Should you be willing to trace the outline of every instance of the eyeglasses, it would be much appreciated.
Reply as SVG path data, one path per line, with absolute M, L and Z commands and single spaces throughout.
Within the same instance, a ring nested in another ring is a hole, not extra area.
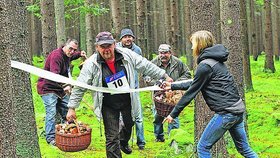
M 112 46 L 112 44 L 103 44 L 99 46 L 103 49 L 104 49 L 108 48 Z
M 69 47 L 70 52 L 71 51 L 75 51 L 74 52 L 78 50 L 73 48 L 74 47 Z

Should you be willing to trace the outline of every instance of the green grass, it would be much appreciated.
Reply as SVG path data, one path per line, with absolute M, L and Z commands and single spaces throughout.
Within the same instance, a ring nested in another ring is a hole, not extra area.
M 251 60 L 251 66 L 254 91 L 246 92 L 246 103 L 248 115 L 249 140 L 252 147 L 260 156 L 266 158 L 266 157 L 273 158 L 280 157 L 280 105 L 280 81 L 280 62 L 275 62 L 276 73 L 263 73 L 264 56 L 260 56 L 257 61 Z M 194 112 L 193 103 L 184 109 L 180 116 L 180 129 L 171 131 L 171 137 L 167 138 L 165 143 L 154 143 L 153 127 L 153 123 L 151 92 L 141 92 L 140 94 L 142 106 L 144 111 L 144 127 L 145 131 L 146 147 L 144 151 L 139 151 L 136 142 L 135 129 L 133 138 L 130 142 L 133 147 L 133 151 L 131 155 L 125 155 L 123 152 L 123 157 L 127 158 L 144 157 L 150 157 L 165 158 L 169 157 L 174 158 L 188 157 L 192 154 L 194 129 Z M 32 84 L 33 96 L 39 140 L 42 157 L 47 158 L 79 158 L 96 157 L 101 158 L 106 157 L 105 150 L 105 140 L 103 123 L 101 125 L 91 109 L 92 101 L 90 92 L 87 92 L 77 112 L 78 120 L 79 120 L 89 125 L 92 129 L 92 141 L 88 149 L 78 152 L 64 152 L 50 146 L 46 143 L 43 135 L 44 131 L 44 124 L 45 110 L 41 99 L 36 90 L 36 82 L 38 77 L 32 75 Z M 241 157 L 236 151 L 230 137 L 227 149 L 228 149 L 231 157 Z M 169 147 L 169 145 L 172 139 L 178 140 L 178 154 L 174 154 L 174 149 Z M 35 57 L 33 64 L 38 67 L 43 67 L 43 63 L 41 58 Z M 77 66 L 81 62 L 78 60 L 73 63 L 75 66 L 73 72 L 73 76 L 77 76 L 79 74 L 79 70 Z M 165 123 L 165 133 L 167 130 L 167 126 Z M 101 133 L 100 130 L 100 124 L 101 126 Z

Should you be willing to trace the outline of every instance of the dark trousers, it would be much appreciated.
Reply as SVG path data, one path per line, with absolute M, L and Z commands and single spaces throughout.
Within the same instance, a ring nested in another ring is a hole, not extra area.
M 124 145 L 122 146 L 128 145 L 128 142 L 131 136 L 132 128 L 134 123 L 133 122 L 131 114 L 131 106 L 128 106 L 124 108 L 120 109 L 114 109 L 105 105 L 103 105 L 102 109 L 103 121 L 105 130 L 106 144 L 106 154 L 108 158 L 120 158 L 122 157 L 120 147 L 120 145 Z M 124 126 L 120 130 L 120 113 L 122 114 Z

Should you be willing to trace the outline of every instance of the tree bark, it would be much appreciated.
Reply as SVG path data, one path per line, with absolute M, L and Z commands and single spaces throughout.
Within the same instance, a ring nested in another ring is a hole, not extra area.
M 270 72 L 274 73 L 275 71 L 273 56 L 273 48 L 272 43 L 273 45 L 272 34 L 272 28 L 271 11 L 271 0 L 266 0 L 264 1 L 265 7 L 265 51 L 266 55 L 265 60 L 264 71 L 269 72 Z
M 176 0 L 171 0 L 170 3 L 170 9 L 171 7 L 170 11 L 171 15 L 170 21 L 171 25 L 171 42 L 170 44 L 172 48 L 174 56 L 178 56 L 178 51 L 179 35 L 178 37 L 179 33 L 179 29 L 178 22 L 179 18 L 178 11 L 178 1 Z
M 194 0 L 190 2 L 191 14 L 191 31 L 194 32 L 200 30 L 207 30 L 211 32 L 216 38 L 217 36 L 217 29 L 221 29 L 216 26 L 218 22 L 216 17 L 219 9 L 217 6 L 218 0 L 212 1 L 214 0 L 196 1 Z M 199 94 L 195 99 L 195 148 L 197 145 L 198 141 L 201 136 L 202 133 L 207 124 L 212 117 L 214 113 L 210 111 L 210 110 L 206 104 L 200 92 Z M 227 153 L 225 140 L 222 137 L 212 148 L 212 153 L 213 157 L 218 156 L 225 156 L 226 158 Z
M 256 42 L 257 37 L 256 39 L 257 34 L 256 36 L 256 32 L 255 25 L 256 27 L 255 18 L 255 4 L 254 0 L 250 0 L 250 6 L 249 4 L 250 12 L 250 19 L 249 36 L 249 43 L 250 41 L 249 48 L 250 54 L 254 55 L 253 56 L 253 58 L 256 62 L 258 57 L 259 53 L 256 50 L 257 47 Z
M 16 121 L 16 141 L 17 157 L 32 157 L 36 158 L 41 157 L 40 152 L 37 133 L 37 128 L 35 119 L 35 115 L 31 87 L 30 74 L 24 72 L 16 69 L 12 69 L 13 105 L 14 103 L 16 114 L 15 112 L 14 118 Z M 29 42 L 28 37 L 27 19 L 27 15 L 26 4 L 22 2 L 18 1 L 15 4 L 16 7 L 14 13 L 15 15 L 13 20 L 15 24 L 13 30 L 14 30 L 13 39 L 12 39 L 15 43 L 13 46 L 13 50 L 11 56 L 12 60 L 23 62 L 32 65 L 30 57 L 29 59 L 28 46 Z
M 115 29 L 111 32 L 116 36 L 114 37 L 119 37 L 122 27 L 121 16 L 120 4 L 120 0 L 110 0 L 111 12 L 113 23 L 113 27 L 114 25 L 113 29 Z
M 257 49 L 258 54 L 260 54 L 263 50 L 264 52 L 264 46 L 263 42 L 264 40 L 263 36 L 264 38 L 263 33 L 263 23 L 262 16 L 263 12 L 261 9 L 256 16 L 256 33 L 258 34 L 257 39 L 257 44 L 258 42 Z M 249 31 L 249 26 L 248 29 Z M 249 19 L 248 21 L 250 21 Z
M 43 53 L 45 57 L 46 58 L 51 51 L 57 48 L 57 40 L 55 23 L 54 6 L 54 1 L 52 0 L 41 0 L 40 2 L 41 10 L 42 18 L 41 16 L 42 34 L 42 41 Z
M 280 13 L 280 8 L 279 10 L 280 1 L 278 0 L 275 1 L 278 3 L 274 4 L 279 7 L 276 9 L 276 14 L 279 15 L 275 18 L 277 18 L 277 26 L 280 26 L 280 15 L 279 17 Z M 278 50 L 278 54 L 275 55 L 275 61 L 279 61 L 280 54 L 280 50 Z M 280 29 L 278 27 L 278 45 L 280 42 L 280 32 L 279 34 Z
M 40 20 L 33 14 L 29 15 L 31 16 L 30 25 L 31 26 L 30 29 L 31 43 L 30 41 L 31 45 L 31 53 L 33 57 L 33 55 L 40 56 L 42 55 L 42 29 Z
M 89 56 L 93 54 L 94 50 L 93 29 L 94 31 L 93 22 L 93 15 L 89 13 L 87 13 L 85 17 L 86 29 L 86 47 L 87 55 Z M 86 0 L 85 2 L 85 6 L 88 7 L 89 7 L 94 4 L 93 3 L 92 0 Z
M 14 31 L 13 29 L 16 25 L 12 20 L 15 15 L 14 12 L 15 10 L 13 6 L 15 1 L 9 0 L 11 1 L 0 1 L 0 29 L 1 27 L 0 36 L 0 41 L 2 46 L 0 48 L 0 60 L 1 64 L 0 71 L 0 86 L 1 90 L 0 97 L 0 120 L 1 118 L 0 125 L 0 157 L 16 157 L 16 128 L 14 116 L 15 110 L 15 106 L 12 101 L 13 96 L 12 89 L 12 79 L 11 81 L 12 76 L 10 62 L 13 49 L 12 45 L 15 45 L 15 42 L 12 40 Z
M 164 21 L 166 36 L 165 41 L 167 44 L 171 44 L 172 42 L 172 36 L 171 31 L 172 33 L 171 26 L 171 16 L 170 11 L 171 13 L 170 4 L 170 0 L 164 0 Z
M 147 5 L 147 54 L 148 54 L 147 58 L 151 60 L 152 58 L 152 49 L 154 45 L 153 42 L 154 44 L 154 36 L 152 36 L 152 28 L 154 27 L 153 24 L 152 17 L 153 12 L 151 11 L 152 7 L 152 1 L 146 1 Z
M 148 58 L 149 53 L 147 51 L 147 40 L 145 34 L 146 27 L 145 26 L 146 20 L 146 16 L 145 11 L 146 13 L 145 5 L 146 7 L 146 1 L 144 0 L 136 0 L 137 12 L 137 33 L 138 43 L 142 51 L 144 57 Z
M 278 16 L 280 16 L 276 13 L 278 13 L 278 8 L 276 8 L 278 3 L 277 4 L 278 0 L 272 0 L 272 5 L 273 3 L 272 8 L 272 30 L 273 46 L 273 52 L 276 60 L 278 58 L 279 61 L 279 40 L 278 42 L 279 37 L 279 33 L 280 29 L 278 27 L 279 25 L 278 20 Z
M 249 91 L 253 90 L 253 87 L 251 74 L 250 61 L 249 47 L 248 38 L 248 34 L 247 21 L 248 21 L 247 17 L 246 4 L 246 0 L 240 0 L 240 10 L 241 34 L 241 38 L 243 62 L 244 81 L 245 89 Z
M 184 22 L 185 36 L 183 38 L 185 39 L 184 42 L 186 45 L 186 52 L 187 64 L 190 70 L 193 70 L 193 59 L 191 47 L 191 43 L 189 39 L 189 38 L 191 34 L 191 27 L 190 10 L 190 1 L 186 0 L 188 1 L 184 1 L 184 13 L 185 15 L 184 20 L 185 18 Z
M 57 44 L 58 47 L 62 46 L 65 42 L 66 41 L 65 26 L 65 17 L 64 0 L 54 0 L 55 15 L 56 25 Z

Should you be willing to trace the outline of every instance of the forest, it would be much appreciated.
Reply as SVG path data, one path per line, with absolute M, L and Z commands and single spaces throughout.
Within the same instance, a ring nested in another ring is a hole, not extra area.
M 88 57 L 95 53 L 95 36 L 102 31 L 110 31 L 117 42 L 120 37 L 120 33 L 123 28 L 131 28 L 135 35 L 135 42 L 142 50 L 143 56 L 150 60 L 154 58 L 157 53 L 158 46 L 163 43 L 171 45 L 173 54 L 181 59 L 194 74 L 196 63 L 192 56 L 191 44 L 189 38 L 192 33 L 199 30 L 207 30 L 213 33 L 217 42 L 225 45 L 230 53 L 227 65 L 233 75 L 242 99 L 246 101 L 246 128 L 251 146 L 260 157 L 280 157 L 280 145 L 278 141 L 280 137 L 280 99 L 279 83 L 280 28 L 280 0 L 154 0 L 150 1 L 142 0 L 133 0 L 129 1 L 121 0 L 0 0 L 0 19 L 1 61 L 0 94 L 0 157 L 106 157 L 104 129 L 100 128 L 100 124 L 92 111 L 92 101 L 90 93 L 86 94 L 77 113 L 79 120 L 89 124 L 93 131 L 91 145 L 85 151 L 69 153 L 61 151 L 57 148 L 50 147 L 44 140 L 44 124 L 45 110 L 41 97 L 37 93 L 36 84 L 39 77 L 11 67 L 11 59 L 37 67 L 43 68 L 44 60 L 52 50 L 62 46 L 68 38 L 76 38 L 79 42 L 79 49 L 86 51 Z M 144 112 L 145 135 L 147 143 L 146 150 L 138 151 L 134 136 L 132 137 L 133 153 L 123 157 L 196 157 L 196 145 L 206 124 L 213 115 L 200 94 L 182 114 L 181 127 L 178 131 L 174 131 L 165 143 L 155 143 L 153 133 L 153 117 L 151 112 L 152 100 L 150 92 L 141 92 L 141 101 Z M 230 137 L 227 133 L 212 149 L 213 157 L 241 157 L 236 150 Z M 83 61 L 78 60 L 73 63 L 73 78 L 77 77 L 80 71 L 77 66 Z

